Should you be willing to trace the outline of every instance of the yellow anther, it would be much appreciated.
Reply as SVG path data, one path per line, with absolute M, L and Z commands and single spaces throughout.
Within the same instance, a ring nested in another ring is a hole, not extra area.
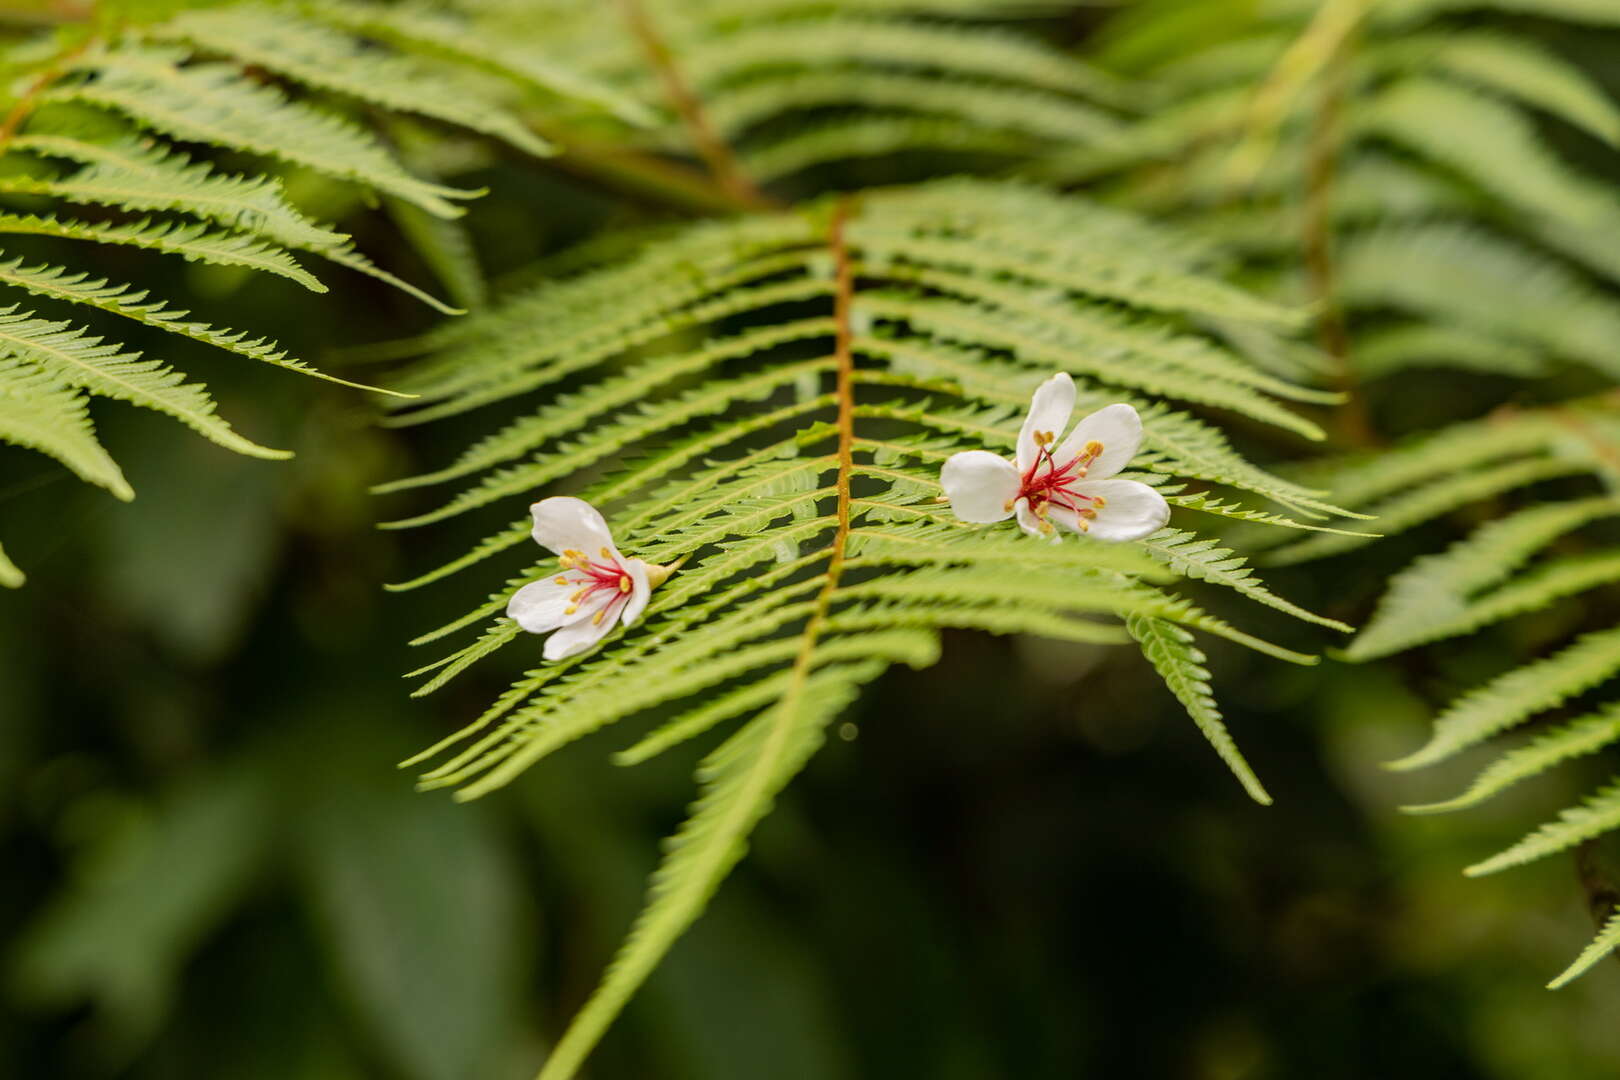
M 591 620 L 593 625 L 599 625 L 606 614 L 607 609 L 604 608 L 597 611 Z
M 632 588 L 631 579 L 627 576 L 621 576 L 619 580 L 619 588 L 621 592 L 626 593 L 630 592 Z
M 1004 504 L 1004 511 L 1011 512 L 1014 510 L 1016 499 L 1009 499 Z
M 570 598 L 570 603 L 577 605 L 588 590 L 587 586 L 576 591 Z
M 1096 510 L 1092 508 L 1085 508 L 1078 511 L 1078 515 L 1082 518 L 1090 519 L 1096 517 Z
M 1092 496 L 1093 505 L 1092 509 L 1094 511 L 1103 508 L 1108 504 L 1105 498 L 1101 496 Z
M 1054 527 L 1051 523 L 1043 517 L 1040 523 L 1040 531 L 1044 534 L 1048 535 L 1054 532 Z
M 1080 531 L 1085 532 L 1089 531 L 1089 521 L 1085 520 L 1082 516 L 1077 522 Z
M 572 615 L 577 612 L 578 608 L 577 604 L 572 604 L 565 609 L 564 616 Z
M 1045 446 L 1051 444 L 1055 439 L 1055 433 L 1048 431 L 1038 431 L 1034 433 L 1034 438 L 1038 446 Z
M 568 577 L 560 575 L 554 579 L 555 584 L 566 585 L 570 583 Z
M 602 558 L 610 561 L 614 558 L 611 551 L 608 547 L 604 546 L 599 549 L 600 554 Z
M 1102 443 L 1095 440 L 1091 440 L 1084 446 L 1084 453 L 1088 456 L 1095 457 L 1103 453 L 1104 447 Z

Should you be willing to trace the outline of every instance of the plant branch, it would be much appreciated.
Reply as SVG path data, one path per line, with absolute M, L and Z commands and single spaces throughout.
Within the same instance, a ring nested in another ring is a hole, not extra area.
M 1318 309 L 1316 328 L 1319 346 L 1334 364 L 1340 389 L 1347 398 L 1336 414 L 1342 436 L 1351 445 L 1364 447 L 1377 443 L 1350 354 L 1350 340 L 1344 311 L 1339 299 L 1333 244 L 1333 205 L 1334 187 L 1343 135 L 1343 110 L 1345 90 L 1345 64 L 1340 52 L 1327 61 L 1307 147 L 1305 167 L 1306 183 L 1302 207 L 1302 257 L 1311 301 Z
M 716 132 L 706 117 L 699 99 L 683 77 L 672 53 L 639 0 L 620 0 L 620 6 L 630 30 L 644 50 L 663 84 L 666 94 L 686 128 L 694 148 L 722 189 L 739 204 L 749 209 L 762 209 L 775 205 L 743 171 L 730 147 Z

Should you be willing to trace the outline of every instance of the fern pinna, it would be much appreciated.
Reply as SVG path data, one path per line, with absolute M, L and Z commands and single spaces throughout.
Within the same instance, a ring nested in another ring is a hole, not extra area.
M 1601 390 L 1619 375 L 1620 306 L 1612 238 L 1620 228 L 1620 201 L 1572 161 L 1615 162 L 1620 107 L 1542 31 L 1566 22 L 1618 41 L 1620 7 L 1566 0 L 1472 0 L 1189 5 L 1168 1 L 1142 5 L 1116 22 L 1096 53 L 1103 64 L 1157 85 L 1162 110 L 1112 147 L 1065 150 L 1035 169 L 1054 179 L 1102 178 L 1127 202 L 1175 216 L 1241 254 L 1250 278 L 1284 297 L 1309 298 L 1321 305 L 1320 336 L 1353 400 L 1340 433 L 1367 448 L 1287 475 L 1332 488 L 1337 499 L 1375 517 L 1378 533 L 1393 536 L 1486 506 L 1492 520 L 1442 552 L 1421 557 L 1395 576 L 1345 659 L 1369 661 L 1456 637 L 1553 605 L 1574 617 L 1574 597 L 1592 606 L 1591 635 L 1481 686 L 1440 713 L 1431 745 L 1396 764 L 1403 768 L 1432 764 L 1556 708 L 1620 672 L 1620 645 L 1606 632 L 1617 569 L 1612 530 L 1616 458 L 1613 398 L 1600 392 L 1559 406 L 1512 406 L 1377 450 L 1389 417 L 1426 369 L 1454 367 L 1497 379 L 1448 396 L 1464 414 L 1510 378 L 1550 380 L 1514 393 L 1520 402 Z M 1616 741 L 1612 711 L 1598 704 L 1504 755 L 1461 797 L 1426 809 L 1462 809 L 1568 757 L 1596 755 Z M 1487 873 L 1588 840 L 1620 823 L 1613 786 L 1471 873 Z M 1366 538 L 1321 534 L 1277 547 L 1277 563 L 1302 562 L 1362 549 Z M 1620 923 L 1607 918 L 1598 939 L 1553 985 L 1562 985 L 1620 944 Z M 1567 554 L 1530 561 L 1550 548 Z
M 1015 0 L 862 0 L 833 4 L 818 0 L 622 0 L 600 5 L 567 0 L 511 0 L 471 5 L 470 18 L 447 25 L 420 6 L 367 5 L 345 0 L 322 8 L 365 29 L 503 60 L 514 53 L 536 67 L 561 57 L 596 82 L 639 104 L 653 122 L 640 128 L 555 110 L 542 126 L 592 176 L 656 183 L 661 195 L 681 194 L 701 207 L 766 205 L 762 185 L 820 190 L 858 187 L 863 170 L 880 161 L 884 178 L 936 175 L 944 168 L 1002 168 L 1054 147 L 1097 144 L 1116 138 L 1137 101 L 1128 85 L 1031 36 L 1009 32 L 1006 22 L 1052 12 L 1052 7 Z M 667 171 L 623 169 L 643 154 L 693 157 L 705 163 L 719 190 L 672 180 Z
M 1620 135 L 1620 108 L 1575 62 L 1558 54 L 1540 28 L 1566 22 L 1612 38 L 1620 27 L 1620 7 L 1563 0 L 1474 0 L 1252 4 L 1237 0 L 1192 4 L 1166 0 L 1138 5 L 1105 29 L 1094 52 L 1100 64 L 1142 81 L 1156 112 L 1110 144 L 1062 149 L 1030 169 L 1054 181 L 1100 183 L 1131 205 L 1173 217 L 1243 256 L 1250 277 L 1279 295 L 1326 304 L 1329 324 L 1346 312 L 1356 331 L 1343 341 L 1326 341 L 1353 380 L 1380 379 L 1406 369 L 1443 367 L 1527 375 L 1545 371 L 1549 360 L 1573 360 L 1616 371 L 1611 334 L 1616 310 L 1592 283 L 1620 281 L 1611 237 L 1620 225 L 1620 202 L 1564 148 L 1590 160 L 1612 160 Z
M 548 155 L 552 148 L 512 110 L 522 97 L 518 83 L 440 56 L 415 57 L 288 6 L 241 5 L 187 12 L 153 24 L 102 12 L 49 38 L 17 42 L 4 61 L 9 100 L 0 127 L 0 236 L 17 238 L 0 249 L 0 378 L 0 439 L 48 453 L 84 479 L 128 500 L 134 491 L 98 441 L 87 404 L 92 397 L 117 399 L 166 414 L 230 450 L 271 459 L 288 455 L 239 435 L 218 413 L 212 396 L 162 359 L 145 357 L 118 342 L 116 321 L 128 320 L 268 364 L 318 375 L 270 339 L 211 325 L 143 288 L 86 270 L 84 243 L 130 247 L 292 280 L 316 293 L 329 288 L 299 257 L 309 255 L 389 283 L 447 312 L 455 310 L 377 266 L 331 225 L 315 220 L 290 197 L 282 173 L 296 168 L 426 218 L 448 223 L 463 213 L 461 202 L 476 193 L 413 174 L 373 126 L 357 120 L 364 109 L 410 114 L 502 140 L 525 154 Z M 259 163 L 253 172 L 231 173 L 200 156 L 200 147 L 244 153 Z M 23 573 L 0 553 L 0 584 L 20 585 Z M 560 90 L 589 89 L 590 81 L 578 76 Z
M 1015 184 L 954 180 L 811 203 L 798 209 L 692 226 L 603 265 L 527 289 L 489 311 L 446 326 L 398 386 L 415 397 L 395 417 L 402 425 L 441 419 L 497 403 L 525 401 L 525 411 L 441 469 L 384 486 L 393 492 L 471 480 L 437 507 L 390 524 L 420 527 L 496 505 L 516 519 L 460 558 L 398 587 L 420 587 L 516 549 L 532 560 L 526 504 L 558 482 L 602 510 L 624 555 L 677 568 L 633 629 L 613 631 L 598 651 L 531 668 L 476 721 L 407 764 L 435 761 L 421 782 L 470 799 L 496 789 L 562 746 L 632 716 L 659 721 L 619 755 L 630 764 L 725 725 L 732 731 L 698 766 L 699 797 L 654 880 L 648 906 L 604 983 L 552 1056 L 545 1077 L 569 1076 L 618 1010 L 740 856 L 750 830 L 819 743 L 827 723 L 888 665 L 934 663 L 941 628 L 958 627 L 1096 643 L 1135 639 L 1256 800 L 1269 800 L 1227 735 L 1190 631 L 1214 634 L 1298 663 L 1313 658 L 1255 638 L 1160 586 L 1177 577 L 1207 580 L 1321 626 L 1349 629 L 1273 595 L 1232 552 L 1176 523 L 1134 544 L 1036 542 L 1009 526 L 965 526 L 941 503 L 940 464 L 959 449 L 1011 447 L 1032 388 L 1057 368 L 1080 382 L 1078 412 L 1132 400 L 1145 420 L 1144 451 L 1132 465 L 1186 517 L 1203 513 L 1305 525 L 1334 511 L 1317 490 L 1286 481 L 1245 461 L 1212 424 L 1164 404 L 1165 397 L 1203 404 L 1310 438 L 1317 428 L 1282 403 L 1332 398 L 1264 371 L 1200 327 L 1240 325 L 1263 337 L 1299 318 L 1211 277 L 1206 250 L 1126 215 Z M 504 612 L 514 589 L 559 573 L 550 558 L 533 565 L 469 614 L 418 639 L 422 644 L 485 622 L 478 638 L 423 669 L 425 694 L 500 649 L 538 661 L 539 649 Z M 1213 495 L 1208 486 L 1280 504 L 1292 519 Z
M 1341 655 L 1356 663 L 1382 659 L 1426 644 L 1459 638 L 1550 607 L 1562 608 L 1566 641 L 1464 693 L 1438 713 L 1429 743 L 1390 766 L 1410 770 L 1446 761 L 1515 728 L 1535 725 L 1536 732 L 1499 753 L 1457 797 L 1409 810 L 1433 812 L 1468 809 L 1558 764 L 1598 756 L 1620 745 L 1620 704 L 1611 697 L 1620 684 L 1620 633 L 1616 630 L 1614 601 L 1620 581 L 1620 548 L 1615 547 L 1615 519 L 1620 517 L 1620 409 L 1611 393 L 1555 406 L 1509 411 L 1413 438 L 1397 447 L 1315 464 L 1299 475 L 1332 484 L 1339 499 L 1376 517 L 1380 530 L 1391 536 L 1485 503 L 1488 520 L 1444 549 L 1418 558 L 1390 578 L 1372 617 Z M 1492 873 L 1595 840 L 1620 826 L 1620 777 L 1505 850 L 1467 868 L 1470 876 Z M 1362 548 L 1364 538 L 1324 534 L 1274 548 L 1267 561 L 1285 563 L 1326 558 Z M 1620 946 L 1620 926 L 1610 919 L 1589 948 L 1551 984 L 1562 986 Z

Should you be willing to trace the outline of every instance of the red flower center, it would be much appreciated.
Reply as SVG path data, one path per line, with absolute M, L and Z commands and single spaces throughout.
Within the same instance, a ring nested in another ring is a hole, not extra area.
M 570 571 L 579 576 L 560 575 L 555 579 L 558 584 L 573 584 L 581 586 L 570 598 L 570 605 L 565 614 L 573 614 L 582 605 L 592 603 L 591 598 L 602 591 L 611 591 L 614 595 L 604 603 L 603 608 L 592 620 L 599 623 L 614 606 L 627 600 L 633 587 L 631 576 L 613 559 L 610 551 L 604 547 L 600 553 L 603 562 L 594 561 L 579 551 L 572 549 L 565 550 L 559 561 L 565 570 Z
M 1081 453 L 1060 466 L 1050 449 L 1056 437 L 1049 433 L 1036 433 L 1037 459 L 1022 475 L 1018 497 L 1028 499 L 1032 512 L 1044 517 L 1049 505 L 1057 505 L 1086 517 L 1092 517 L 1103 502 L 1102 497 L 1086 495 L 1074 489 L 1074 485 L 1085 478 L 1089 468 L 1103 452 L 1102 443 L 1090 441 Z

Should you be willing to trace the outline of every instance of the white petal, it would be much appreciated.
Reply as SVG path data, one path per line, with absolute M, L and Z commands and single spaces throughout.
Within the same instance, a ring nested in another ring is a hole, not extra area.
M 1061 540 L 1055 529 L 1033 512 L 1026 498 L 1017 500 L 1016 511 L 1019 526 L 1029 535 L 1037 538 L 1057 541 Z
M 616 620 L 605 616 L 598 622 L 592 614 L 592 618 L 581 619 L 559 629 L 546 640 L 543 652 L 544 659 L 552 661 L 560 660 L 583 652 L 594 645 L 611 630 Z
M 1076 485 L 1074 490 L 1088 496 L 1102 496 L 1106 502 L 1089 521 L 1088 536 L 1109 541 L 1126 541 L 1140 539 L 1162 528 L 1169 519 L 1169 506 L 1158 492 L 1144 484 L 1132 480 L 1110 479 Z
M 956 516 L 965 522 L 988 523 L 1002 521 L 1012 515 L 1007 505 L 1018 493 L 1020 480 L 1018 471 L 1013 464 L 987 451 L 977 450 L 957 453 L 949 458 L 942 469 L 940 482 Z
M 629 558 L 620 563 L 630 577 L 632 582 L 632 588 L 627 601 L 620 615 L 620 622 L 627 627 L 633 626 L 639 619 L 650 598 L 651 589 L 647 575 L 648 563 L 638 558 Z
M 1142 441 L 1142 423 L 1135 408 L 1125 403 L 1114 403 L 1092 413 L 1080 421 L 1054 455 L 1060 465 L 1081 454 L 1088 443 L 1094 441 L 1102 444 L 1103 450 L 1097 459 L 1088 467 L 1087 478 L 1097 480 L 1112 476 L 1122 470 L 1136 454 Z
M 512 594 L 507 607 L 507 615 L 512 618 L 526 631 L 533 633 L 545 633 L 583 617 L 587 612 L 576 612 L 572 615 L 565 614 L 572 596 L 580 586 L 573 584 L 558 584 L 554 576 L 524 586 Z
M 559 554 L 570 549 L 577 550 L 594 560 L 601 560 L 601 549 L 605 547 L 612 552 L 611 558 L 618 561 L 618 554 L 610 532 L 600 513 L 588 503 L 578 498 L 561 496 L 544 499 L 530 506 L 534 521 L 532 537 L 543 546 Z
M 1019 473 L 1026 472 L 1036 461 L 1037 444 L 1035 438 L 1036 431 L 1049 433 L 1055 440 L 1066 428 L 1073 410 L 1076 392 L 1072 379 L 1067 373 L 1059 372 L 1041 384 L 1032 395 L 1031 407 L 1017 442 L 1016 463 Z

